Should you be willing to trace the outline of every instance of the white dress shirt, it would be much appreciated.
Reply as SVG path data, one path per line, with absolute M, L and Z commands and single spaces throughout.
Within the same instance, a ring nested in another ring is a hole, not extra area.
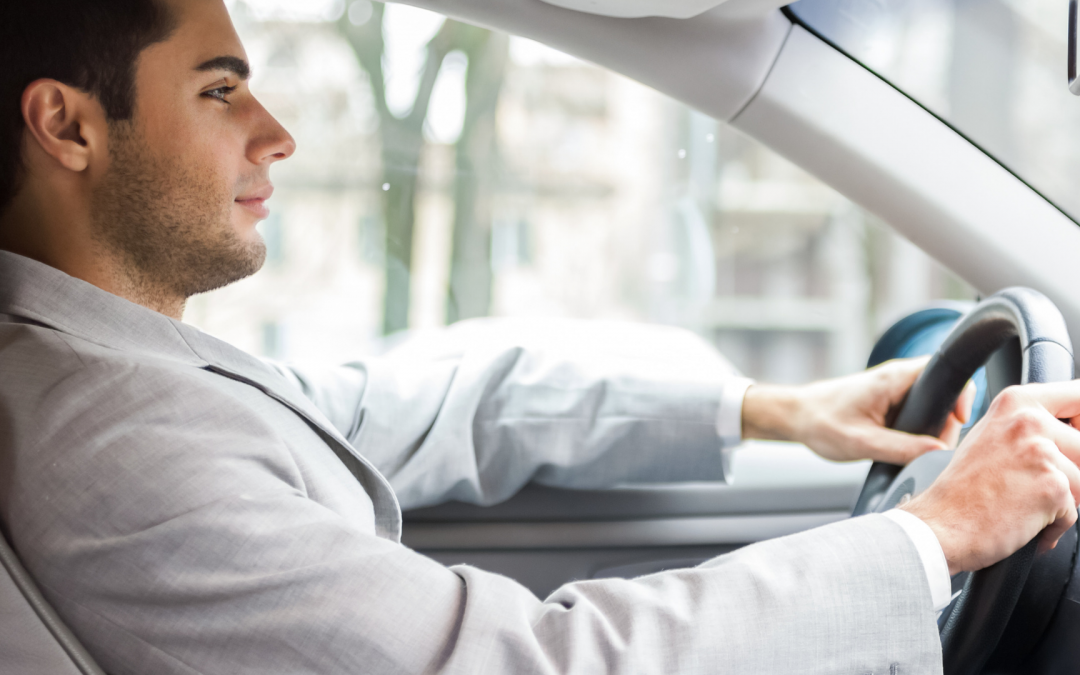
M 894 508 L 883 514 L 902 527 L 915 546 L 923 566 L 935 611 L 940 611 L 947 607 L 952 598 L 951 580 L 946 559 L 939 541 L 931 528 L 920 518 L 909 512 Z M 722 459 L 724 475 L 731 477 L 731 455 L 734 449 L 742 440 L 742 404 L 746 392 L 753 380 L 746 378 L 733 378 L 724 384 L 717 420 L 717 431 L 722 443 Z

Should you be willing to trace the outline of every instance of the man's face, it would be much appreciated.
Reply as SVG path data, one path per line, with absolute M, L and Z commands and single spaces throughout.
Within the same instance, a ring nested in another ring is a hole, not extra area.
M 109 124 L 109 166 L 94 191 L 92 209 L 95 239 L 120 258 L 130 280 L 147 292 L 187 297 L 231 283 L 258 271 L 265 258 L 265 246 L 254 226 L 269 214 L 264 202 L 270 197 L 269 166 L 293 153 L 293 139 L 259 104 L 248 89 L 246 55 L 221 0 L 169 0 L 178 28 L 167 41 L 148 47 L 137 62 L 135 112 L 133 120 Z

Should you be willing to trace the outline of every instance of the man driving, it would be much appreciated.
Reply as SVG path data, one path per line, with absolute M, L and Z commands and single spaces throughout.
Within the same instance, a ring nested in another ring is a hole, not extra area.
M 950 574 L 985 568 L 1038 537 L 1046 549 L 1074 524 L 1080 491 L 1080 431 L 1058 419 L 1080 420 L 1080 384 L 1070 383 L 1007 388 L 965 438 L 949 467 L 929 490 L 897 509 L 746 547 L 692 569 L 568 584 L 542 600 L 508 578 L 466 566 L 445 567 L 400 545 L 401 509 L 453 499 L 488 504 L 504 499 L 530 481 L 565 487 L 603 487 L 625 482 L 724 479 L 726 452 L 744 437 L 799 441 L 831 460 L 875 459 L 899 464 L 955 444 L 972 402 L 963 395 L 939 439 L 907 435 L 883 428 L 924 364 L 896 361 L 855 376 L 798 387 L 760 386 L 731 376 L 718 359 L 672 330 L 652 337 L 698 355 L 690 365 L 644 353 L 588 353 L 564 335 L 522 335 L 494 324 L 463 324 L 387 356 L 322 372 L 268 365 L 181 322 L 185 300 L 255 273 L 266 257 L 255 223 L 268 216 L 271 165 L 292 155 L 294 141 L 251 94 L 247 58 L 222 0 L 37 0 L 0 6 L 0 467 L 0 523 L 51 604 L 109 673 L 925 673 L 942 669 L 935 613 L 950 600 Z

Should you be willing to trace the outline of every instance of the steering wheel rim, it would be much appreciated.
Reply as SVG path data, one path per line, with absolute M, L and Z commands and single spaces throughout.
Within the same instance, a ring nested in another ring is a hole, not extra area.
M 984 300 L 958 321 L 902 402 L 890 427 L 913 434 L 939 435 L 965 384 L 997 351 L 1014 339 L 1020 343 L 1020 383 L 1066 381 L 1074 378 L 1072 346 L 1063 317 L 1050 300 L 1036 291 L 1024 288 L 1008 288 Z M 1002 636 L 1031 569 L 1036 545 L 1033 541 L 1013 555 L 985 569 L 971 574 L 941 633 L 945 675 L 973 675 L 980 672 Z M 895 505 L 901 487 L 896 480 L 903 467 L 875 462 L 870 470 L 852 515 L 857 516 Z

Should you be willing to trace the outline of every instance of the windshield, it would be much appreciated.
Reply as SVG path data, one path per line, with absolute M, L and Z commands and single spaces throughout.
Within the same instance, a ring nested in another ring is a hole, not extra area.
M 531 41 L 466 25 L 417 8 L 359 0 L 235 0 L 229 4 L 253 65 L 252 90 L 298 140 L 296 156 L 274 168 L 270 219 L 259 225 L 269 250 L 267 264 L 252 278 L 191 300 L 185 320 L 250 352 L 283 360 L 341 362 L 390 347 L 411 334 L 472 317 L 596 319 L 659 323 L 689 328 L 717 346 L 743 373 L 773 382 L 797 382 L 861 369 L 876 334 L 898 317 L 936 297 L 973 298 L 974 292 L 883 223 L 757 142 L 636 82 Z
M 1069 93 L 1067 78 L 1067 39 L 1068 1 L 1059 0 L 803 0 L 788 7 L 799 20 L 944 120 L 1076 220 L 1080 219 L 1080 99 Z

